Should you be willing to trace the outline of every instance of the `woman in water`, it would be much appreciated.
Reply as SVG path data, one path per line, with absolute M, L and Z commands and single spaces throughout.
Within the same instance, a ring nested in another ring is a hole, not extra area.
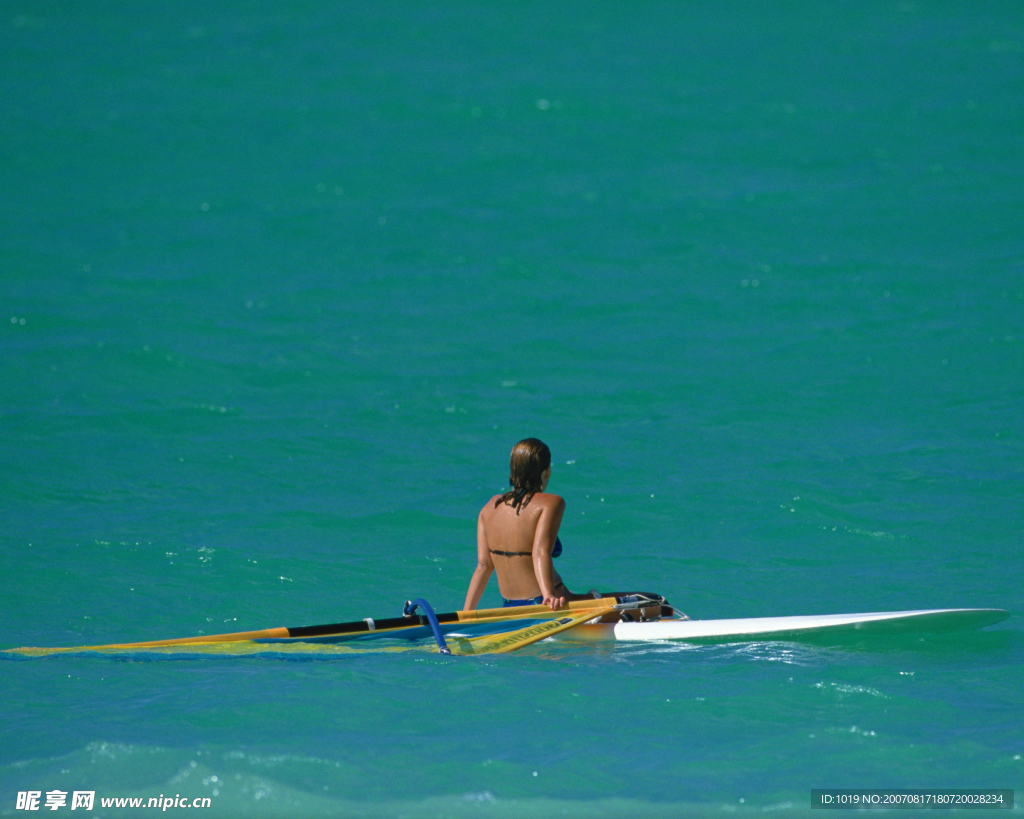
M 562 497 L 545 492 L 551 473 L 551 456 L 549 448 L 538 439 L 528 438 L 516 444 L 510 457 L 510 491 L 491 498 L 479 514 L 477 532 L 478 562 L 470 582 L 463 610 L 475 610 L 493 571 L 497 570 L 499 586 L 506 607 L 544 603 L 554 610 L 564 606 L 567 601 L 605 597 L 621 597 L 632 593 L 617 592 L 601 595 L 595 589 L 586 594 L 572 594 L 554 568 L 552 559 L 560 556 L 562 549 L 557 533 L 566 507 Z M 657 620 L 661 614 L 660 602 L 642 610 L 640 619 Z M 606 619 L 617 620 L 619 614 L 609 614 Z
M 551 473 L 549 448 L 538 439 L 528 438 L 516 444 L 510 457 L 510 491 L 493 497 L 483 508 L 478 516 L 477 537 L 478 562 L 468 588 L 464 610 L 475 610 L 492 572 L 497 571 L 499 587 L 506 607 L 542 603 L 554 609 L 564 606 L 567 600 L 588 598 L 595 594 L 574 595 L 565 585 L 551 561 L 562 552 L 557 533 L 566 507 L 562 497 L 545 492 Z

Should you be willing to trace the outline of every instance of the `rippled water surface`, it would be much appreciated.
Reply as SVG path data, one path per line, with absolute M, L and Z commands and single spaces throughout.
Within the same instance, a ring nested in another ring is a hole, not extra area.
M 26 1 L 0 14 L 0 521 L 1 647 L 89 645 L 399 615 L 403 600 L 424 596 L 441 612 L 460 607 L 474 562 L 475 512 L 504 483 L 509 447 L 523 436 L 540 436 L 555 452 L 551 488 L 567 499 L 560 570 L 572 587 L 656 589 L 695 619 L 955 607 L 1006 608 L 1012 618 L 983 632 L 815 643 L 538 645 L 504 656 L 446 658 L 427 652 L 11 656 L 0 662 L 0 815 L 17 815 L 18 792 L 91 790 L 99 797 L 211 797 L 211 815 L 475 816 L 805 814 L 812 788 L 1024 788 L 1020 554 L 1024 399 L 1024 159 L 1024 13 L 1018 3 L 701 3 L 334 6 L 302 1 L 113 8 Z

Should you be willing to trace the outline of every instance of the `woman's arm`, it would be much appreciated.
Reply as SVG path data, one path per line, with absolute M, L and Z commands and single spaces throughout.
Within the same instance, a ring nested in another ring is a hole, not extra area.
M 462 611 L 468 611 L 475 610 L 484 591 L 493 569 L 493 565 L 487 566 L 479 562 L 472 576 L 467 593 L 466 599 Z
M 483 520 L 483 510 L 478 518 L 477 544 L 478 554 L 478 562 L 470 581 L 465 602 L 463 608 L 464 612 L 475 610 L 484 591 L 494 567 L 487 543 Z
M 533 548 L 533 560 L 535 575 L 543 597 L 543 604 L 547 605 L 553 610 L 564 606 L 566 598 L 555 596 L 555 575 L 551 554 L 565 509 L 565 501 L 561 497 L 552 496 L 554 502 L 543 507 L 538 521 Z

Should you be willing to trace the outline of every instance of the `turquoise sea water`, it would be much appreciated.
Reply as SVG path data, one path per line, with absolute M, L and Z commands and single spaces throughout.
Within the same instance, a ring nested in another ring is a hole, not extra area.
M 424 596 L 443 612 L 460 607 L 474 562 L 475 512 L 504 483 L 512 443 L 541 436 L 555 452 L 551 489 L 567 498 L 560 569 L 572 587 L 657 589 L 696 619 L 967 606 L 1007 608 L 1012 619 L 981 633 L 821 645 L 774 643 L 716 646 L 543 644 L 492 659 L 403 654 L 131 660 L 84 656 L 0 661 L 0 815 L 15 815 L 18 791 L 93 790 L 99 796 L 211 796 L 210 816 L 410 816 L 805 815 L 813 788 L 1012 788 L 1024 800 L 1022 522 L 1024 487 L 1024 9 L 1019 2 L 741 2 L 336 4 L 283 2 L 74 5 L 31 1 L 4 3 L 0 23 L 0 601 L 3 646 L 91 644 L 398 615 L 404 599 Z

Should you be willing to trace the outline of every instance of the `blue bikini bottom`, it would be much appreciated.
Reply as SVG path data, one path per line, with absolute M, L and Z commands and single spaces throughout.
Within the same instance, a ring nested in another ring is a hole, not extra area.
M 530 599 L 513 600 L 503 599 L 503 607 L 512 607 L 539 604 L 543 602 L 543 596 L 538 596 L 538 597 Z

